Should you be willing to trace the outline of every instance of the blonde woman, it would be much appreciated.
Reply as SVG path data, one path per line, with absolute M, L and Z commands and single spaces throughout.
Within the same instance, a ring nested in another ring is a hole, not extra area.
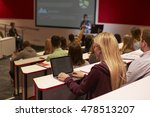
M 127 34 L 125 36 L 124 34 L 123 41 L 123 45 L 121 51 L 122 54 L 132 52 L 130 51 L 134 51 L 134 46 L 133 48 L 134 44 L 133 46 L 133 40 L 131 36 Z
M 82 72 L 81 71 L 77 71 L 73 73 L 73 76 L 80 78 L 81 78 L 81 80 L 80 84 L 77 84 L 68 74 L 62 73 L 59 74 L 59 80 L 64 81 L 71 90 L 71 91 L 77 95 L 82 95 L 87 94 L 86 100 L 87 99 L 91 99 L 109 92 L 118 88 L 123 85 L 126 81 L 125 74 L 126 73 L 125 66 L 120 55 L 120 54 L 117 41 L 116 40 L 116 39 L 112 33 L 103 32 L 96 36 L 94 40 L 94 51 L 97 58 L 100 62 L 92 67 L 90 72 L 86 75 Z
M 50 40 L 49 38 L 45 40 L 44 55 L 50 54 L 54 51 L 53 50 L 51 43 L 51 38 Z

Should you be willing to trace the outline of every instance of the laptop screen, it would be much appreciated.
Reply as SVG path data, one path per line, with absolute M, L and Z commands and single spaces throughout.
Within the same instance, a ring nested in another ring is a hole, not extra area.
M 63 72 L 68 73 L 72 73 L 73 71 L 73 67 L 70 56 L 62 56 L 64 57 L 59 57 L 50 59 L 51 66 L 53 75 L 55 77 L 59 75 L 59 73 Z

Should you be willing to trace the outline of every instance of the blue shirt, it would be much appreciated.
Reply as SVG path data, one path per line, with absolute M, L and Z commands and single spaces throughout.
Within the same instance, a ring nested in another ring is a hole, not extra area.
M 91 33 L 91 24 L 89 20 L 85 21 L 82 21 L 80 26 L 84 25 L 84 33 Z

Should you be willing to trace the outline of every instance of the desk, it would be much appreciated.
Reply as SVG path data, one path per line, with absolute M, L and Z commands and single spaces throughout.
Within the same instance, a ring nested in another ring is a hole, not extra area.
M 4 56 L 7 56 L 12 54 L 16 49 L 16 42 L 14 37 L 4 37 L 6 38 L 1 38 L 0 41 L 0 58 Z
M 31 58 L 25 59 L 14 61 L 14 67 L 15 81 L 14 85 L 15 89 L 15 94 L 18 95 L 20 91 L 19 92 L 20 87 L 19 89 L 21 83 L 19 79 L 21 76 L 20 77 L 21 73 L 21 67 L 33 64 L 44 61 L 44 59 L 42 59 L 39 57 L 35 57 Z M 43 56 L 44 57 L 47 55 Z
M 48 66 L 45 67 L 47 68 L 39 66 L 39 64 L 34 64 L 36 65 L 30 65 L 23 67 L 21 67 L 21 70 L 23 75 L 21 79 L 22 82 L 23 80 L 22 84 L 23 82 L 22 87 L 22 95 L 23 99 L 27 99 L 28 97 L 29 95 L 29 97 L 33 96 L 32 89 L 33 89 L 32 86 L 33 84 L 31 80 L 30 81 L 30 82 L 26 79 L 33 79 L 31 78 L 36 77 L 48 74 L 52 73 L 51 72 L 51 68 L 50 70 L 51 66 L 50 65 Z M 89 53 L 85 53 L 84 55 L 83 53 L 83 58 L 87 60 L 89 59 Z M 30 84 L 30 88 L 31 92 L 30 90 L 31 93 L 28 94 L 29 91 L 27 91 L 29 86 L 27 85 Z M 50 62 L 43 61 L 45 62 L 42 63 L 46 62 L 46 64 L 50 64 Z M 43 58 L 47 57 L 47 55 L 41 57 L 43 57 Z M 33 59 L 32 57 L 30 60 L 31 62 L 31 59 Z M 24 63 L 22 62 L 21 62 L 22 64 Z M 45 74 L 42 74 L 43 72 Z M 25 60 L 28 61 L 29 61 L 29 60 Z M 20 85 L 19 81 L 18 82 Z M 39 74 L 40 72 L 41 74 Z M 30 74 L 30 78 L 29 77 Z M 35 58 L 34 59 L 35 61 Z
M 44 53 L 44 51 L 40 51 L 42 52 L 38 52 L 37 55 L 38 56 L 42 56 Z
M 89 53 L 83 53 L 83 58 L 84 60 L 88 60 L 90 55 Z M 44 52 L 45 51 L 42 51 L 37 53 L 38 56 L 42 56 Z M 46 59 L 48 55 L 43 58 Z
M 33 91 L 34 87 L 33 89 L 34 84 L 33 81 L 33 77 L 43 76 L 51 73 L 51 69 L 49 68 L 51 68 L 50 63 L 49 66 L 47 68 L 45 67 L 40 66 L 36 64 L 32 65 L 26 66 L 25 67 L 21 67 L 22 73 L 23 73 L 23 77 L 20 79 L 23 81 L 22 94 L 22 99 L 28 99 L 26 98 L 34 96 L 34 91 L 33 93 L 34 89 Z M 47 62 L 49 63 L 51 62 Z
M 122 54 L 121 57 L 125 60 L 134 60 L 140 58 L 140 55 L 144 53 L 139 49 L 128 53 Z
M 36 99 L 40 100 L 42 99 L 46 100 L 47 99 L 60 99 L 58 100 L 65 99 L 77 99 L 77 96 L 72 93 L 69 89 L 64 83 L 64 82 L 58 80 L 53 77 L 53 75 L 46 75 L 46 76 L 35 78 L 33 79 L 35 84 Z M 94 64 L 99 64 L 97 63 L 89 65 L 88 65 L 74 69 L 75 71 L 77 70 L 81 70 L 87 72 L 89 72 L 92 66 L 96 65 Z
M 150 81 L 150 76 L 149 76 L 147 77 L 146 77 L 137 81 L 127 85 L 123 87 L 113 91 L 109 93 L 105 94 L 102 96 L 100 96 L 94 99 L 95 100 L 150 100 L 150 83 L 149 85 Z
M 125 64 L 126 63 L 128 65 L 134 60 L 140 58 L 140 55 L 144 53 L 139 49 L 134 51 L 133 51 L 129 53 L 122 54 L 121 56 Z

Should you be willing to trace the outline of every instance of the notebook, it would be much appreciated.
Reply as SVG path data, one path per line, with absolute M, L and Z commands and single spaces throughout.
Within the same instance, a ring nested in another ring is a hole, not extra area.
M 53 76 L 56 78 L 58 78 L 56 77 L 60 74 L 58 73 L 64 72 L 68 74 L 71 74 L 73 71 L 73 67 L 70 56 L 62 56 L 64 57 L 59 57 L 50 59 L 50 62 Z

